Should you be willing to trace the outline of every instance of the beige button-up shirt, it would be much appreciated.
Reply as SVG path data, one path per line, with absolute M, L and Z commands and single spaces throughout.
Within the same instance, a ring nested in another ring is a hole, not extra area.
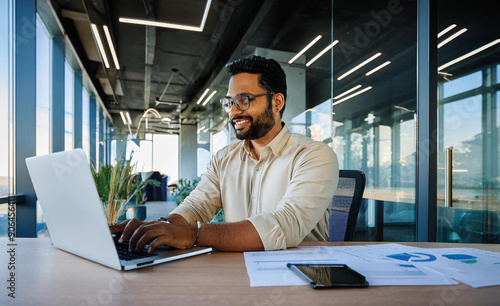
M 261 149 L 259 161 L 253 158 L 249 146 L 249 141 L 242 141 L 234 145 L 225 147 L 216 153 L 197 187 L 172 213 L 180 214 L 191 224 L 195 224 L 197 220 L 207 224 L 219 209 L 223 207 L 226 222 L 235 222 L 247 219 L 255 226 L 266 250 L 284 249 L 296 246 L 304 240 L 328 241 L 330 209 L 333 195 L 337 187 L 339 172 L 337 158 L 333 150 L 323 143 L 312 140 L 302 135 L 292 134 L 284 124 L 282 130 L 270 143 Z

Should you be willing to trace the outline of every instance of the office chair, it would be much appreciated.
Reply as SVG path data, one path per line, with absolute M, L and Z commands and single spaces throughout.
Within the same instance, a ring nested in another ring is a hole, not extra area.
M 337 189 L 332 200 L 331 214 L 329 220 L 329 241 L 352 241 L 364 190 L 366 179 L 364 174 L 362 171 L 354 170 L 339 170 L 339 180 Z

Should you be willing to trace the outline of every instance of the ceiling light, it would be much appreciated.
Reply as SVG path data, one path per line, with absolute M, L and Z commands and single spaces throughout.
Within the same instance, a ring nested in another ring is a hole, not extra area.
M 332 106 L 339 104 L 351 98 L 356 96 L 369 90 L 373 88 L 370 86 L 365 88 L 364 89 L 357 92 L 351 95 L 332 104 Z
M 438 32 L 438 36 L 437 37 L 439 38 L 446 33 L 456 27 L 456 24 L 453 24 L 451 25 L 439 33 Z
M 339 95 L 333 98 L 335 99 L 335 100 L 341 97 L 350 93 L 351 92 L 356 90 L 362 86 L 363 85 L 358 85 L 354 87 Z
M 205 106 L 217 92 L 215 89 L 207 98 L 203 103 L 202 106 Z
M 467 31 L 466 27 L 465 29 L 464 27 L 463 29 L 457 32 L 441 42 L 441 43 L 438 44 L 437 48 L 439 48 L 443 46 L 460 35 Z
M 199 32 L 203 32 L 202 31 L 200 27 L 181 25 L 182 24 L 176 24 L 146 20 L 127 18 L 122 18 L 122 17 L 118 20 L 123 23 L 128 23 L 142 25 L 160 27 L 176 29 L 183 30 Z
M 319 35 L 304 48 L 291 59 L 288 63 L 291 64 L 298 58 L 303 54 L 313 45 L 320 39 L 322 38 L 322 35 Z
M 123 111 L 120 111 L 120 115 L 122 119 L 124 125 L 127 125 L 127 122 L 124 114 Z
M 208 16 L 209 11 L 211 3 L 212 0 L 208 0 L 206 4 L 204 14 L 202 18 L 202 21 L 200 25 L 200 30 L 203 31 L 205 24 L 206 20 Z
M 131 117 L 130 116 L 129 112 L 126 112 L 125 115 L 126 116 L 128 125 L 132 125 Z
M 305 65 L 308 67 L 309 66 L 325 53 L 340 41 L 336 40 L 333 43 L 328 46 L 317 55 Z
M 373 60 L 381 55 L 381 53 L 379 52 L 355 67 L 350 70 L 342 75 L 336 80 L 340 80 L 349 75 L 355 71 L 362 67 Z
M 199 99 L 198 98 L 197 104 L 201 104 L 200 103 L 209 91 L 209 88 L 207 88 Z
M 388 61 L 382 64 L 370 71 L 366 73 L 366 76 L 368 76 L 379 70 L 383 68 L 391 63 L 392 62 Z
M 485 45 L 470 52 L 451 61 L 439 67 L 438 66 L 438 71 L 439 71 L 448 67 L 461 61 L 478 53 L 495 45 L 499 43 L 500 43 L 500 39 L 497 39 Z
M 107 26 L 104 25 L 103 27 L 105 34 L 111 53 L 115 66 L 117 70 L 120 70 L 120 67 L 115 50 L 113 42 Z
M 100 52 L 104 62 L 106 68 L 109 68 L 110 66 L 104 49 L 99 33 L 96 25 L 95 24 L 91 24 L 91 27 L 95 38 L 98 45 L 98 48 Z
M 177 24 L 147 20 L 119 17 L 119 21 L 123 23 L 127 23 L 143 25 L 168 28 L 183 30 L 193 31 L 198 32 L 202 32 L 204 28 L 205 24 L 211 4 L 211 0 L 208 0 L 206 4 L 204 13 L 203 17 L 199 27 Z

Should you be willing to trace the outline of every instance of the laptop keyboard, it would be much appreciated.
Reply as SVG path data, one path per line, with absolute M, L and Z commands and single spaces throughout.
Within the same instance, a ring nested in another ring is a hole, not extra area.
M 119 257 L 120 260 L 127 260 L 125 261 L 131 260 L 144 258 L 151 257 L 156 255 L 158 254 L 150 253 L 145 252 L 147 251 L 137 252 L 129 252 L 128 247 L 129 247 L 127 243 L 119 243 L 115 241 L 116 250 L 117 250 Z

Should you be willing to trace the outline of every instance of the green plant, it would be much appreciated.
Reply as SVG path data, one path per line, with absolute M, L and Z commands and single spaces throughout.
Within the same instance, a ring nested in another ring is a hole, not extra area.
M 138 192 L 143 192 L 144 188 L 149 184 L 159 186 L 159 182 L 146 178 L 142 180 L 138 180 L 135 170 L 135 165 L 132 165 L 130 160 L 127 160 L 123 154 L 121 158 L 117 159 L 114 164 L 102 166 L 97 169 L 93 167 L 91 169 L 99 196 L 103 204 L 105 214 L 109 224 L 115 223 L 119 217 L 125 214 L 126 206 L 130 200 L 136 198 Z
M 215 224 L 225 223 L 225 218 L 223 209 L 222 208 L 216 212 L 214 216 L 210 222 L 210 223 Z
M 176 201 L 178 205 L 183 202 L 186 197 L 191 193 L 191 191 L 195 189 L 198 184 L 197 180 L 190 181 L 192 180 L 186 179 L 179 179 L 177 186 L 177 188 L 173 190 L 171 194 L 176 197 Z

